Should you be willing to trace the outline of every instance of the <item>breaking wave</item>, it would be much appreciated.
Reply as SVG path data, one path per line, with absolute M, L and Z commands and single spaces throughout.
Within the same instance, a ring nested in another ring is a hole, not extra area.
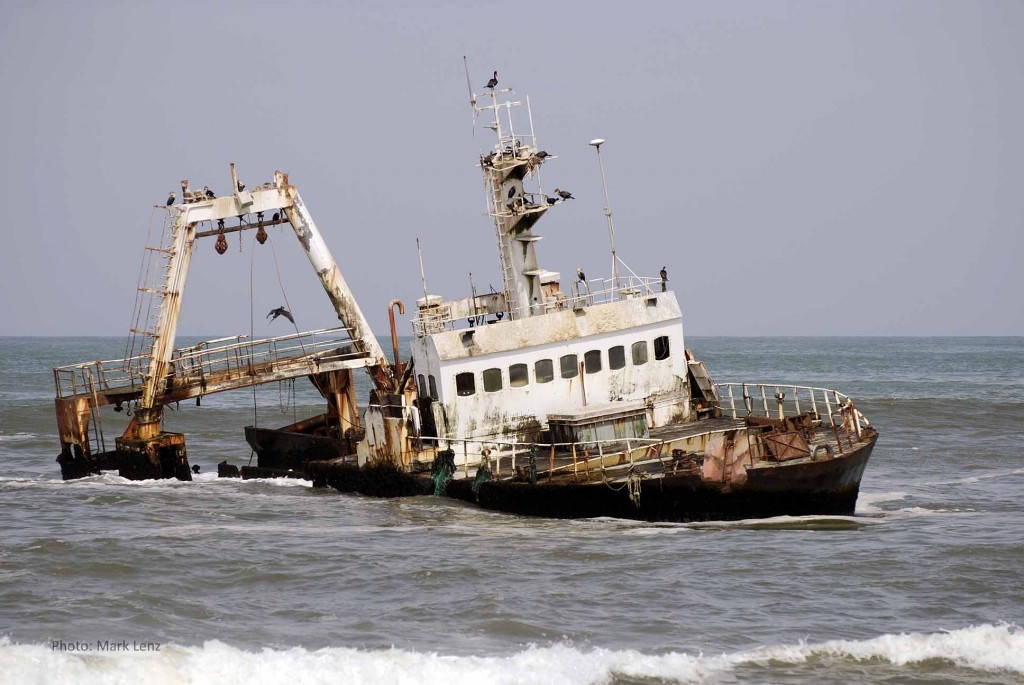
M 196 647 L 163 645 L 158 652 L 127 649 L 115 654 L 97 652 L 94 644 L 73 652 L 53 650 L 50 645 L 18 645 L 0 637 L 0 670 L 10 682 L 169 683 L 219 682 L 256 684 L 265 683 L 442 683 L 446 684 L 507 683 L 550 683 L 585 684 L 637 679 L 689 683 L 716 680 L 724 673 L 755 667 L 770 681 L 772 669 L 807 668 L 823 678 L 851 667 L 870 678 L 871 669 L 914 665 L 918 677 L 924 672 L 969 680 L 971 670 L 1005 674 L 1015 681 L 1024 671 L 1024 629 L 1014 624 L 983 625 L 939 633 L 888 634 L 862 641 L 841 640 L 761 647 L 755 650 L 710 656 L 681 653 L 647 654 L 634 650 L 580 649 L 568 644 L 529 648 L 507 656 L 453 656 L 399 649 L 365 650 L 346 648 L 307 649 L 299 647 L 249 652 L 213 640 Z

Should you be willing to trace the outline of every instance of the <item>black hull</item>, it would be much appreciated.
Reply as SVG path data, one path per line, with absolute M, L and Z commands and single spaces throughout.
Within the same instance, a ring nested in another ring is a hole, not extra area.
M 449 496 L 474 502 L 485 508 L 514 514 L 555 518 L 580 518 L 609 517 L 650 521 L 681 522 L 766 518 L 778 516 L 831 515 L 849 516 L 854 514 L 861 477 L 875 443 L 871 442 L 855 451 L 826 461 L 750 470 L 746 484 L 734 488 L 706 482 L 696 475 L 672 476 L 641 481 L 638 502 L 631 500 L 629 489 L 620 483 L 615 490 L 606 483 L 530 484 L 505 481 L 493 481 L 481 484 L 476 494 L 468 481 L 451 482 L 448 487 Z
M 301 470 L 308 461 L 332 459 L 343 455 L 343 442 L 335 438 L 277 429 L 260 428 L 248 425 L 245 429 L 245 439 L 256 453 L 258 467 L 262 469 Z
M 788 462 L 748 470 L 746 482 L 740 485 L 709 482 L 694 474 L 646 478 L 639 481 L 639 497 L 632 497 L 627 483 L 546 481 L 542 474 L 537 484 L 504 480 L 474 484 L 474 479 L 453 479 L 446 484 L 444 495 L 489 509 L 518 515 L 565 519 L 607 517 L 662 522 L 735 520 L 804 515 L 853 516 L 862 476 L 878 434 L 848 452 L 817 461 Z M 272 469 L 294 469 L 313 481 L 315 486 L 376 497 L 398 497 L 432 495 L 436 489 L 429 475 L 411 474 L 389 465 L 357 466 L 354 462 L 335 459 L 341 446 L 338 440 L 285 431 L 248 428 L 245 435 L 258 454 L 260 467 Z

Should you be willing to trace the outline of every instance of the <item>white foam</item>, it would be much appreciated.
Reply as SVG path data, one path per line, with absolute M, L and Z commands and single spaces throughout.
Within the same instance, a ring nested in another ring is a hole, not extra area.
M 964 668 L 987 671 L 1006 671 L 1024 674 L 1024 629 L 1010 622 L 996 625 L 988 624 L 939 633 L 903 633 L 896 635 L 888 634 L 864 641 L 839 640 L 816 644 L 762 648 L 749 654 L 746 661 L 757 663 L 775 661 L 802 663 L 815 656 L 829 656 L 847 658 L 857 661 L 881 660 L 897 665 L 939 660 Z
M 300 647 L 250 652 L 214 640 L 197 647 L 163 645 L 159 652 L 126 651 L 113 654 L 94 650 L 71 652 L 52 651 L 49 645 L 18 645 L 0 637 L 0 671 L 8 682 L 114 683 L 139 682 L 166 684 L 209 682 L 258 684 L 286 682 L 295 685 L 310 683 L 437 683 L 447 685 L 487 683 L 558 683 L 577 684 L 604 683 L 619 677 L 698 683 L 746 664 L 799 664 L 822 659 L 888 663 L 899 666 L 935 660 L 947 667 L 1024 674 L 1024 631 L 1018 625 L 1005 624 L 976 626 L 947 632 L 885 635 L 862 641 L 843 640 L 762 647 L 751 651 L 710 656 L 675 653 L 652 655 L 635 650 L 579 649 L 567 644 L 531 648 L 506 656 L 452 656 L 398 649 L 374 650 L 335 648 L 308 650 Z
M 897 491 L 892 492 L 860 492 L 857 499 L 856 513 L 861 514 L 880 514 L 885 511 L 876 505 L 880 503 L 904 500 L 907 496 L 907 492 Z

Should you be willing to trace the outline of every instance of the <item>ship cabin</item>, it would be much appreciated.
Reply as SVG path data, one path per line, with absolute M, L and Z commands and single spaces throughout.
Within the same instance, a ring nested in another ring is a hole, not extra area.
M 574 298 L 557 298 L 558 305 L 544 314 L 515 319 L 495 318 L 464 328 L 454 328 L 452 318 L 438 316 L 438 310 L 449 311 L 436 295 L 422 298 L 412 348 L 422 435 L 426 443 L 434 436 L 441 447 L 460 442 L 460 451 L 506 450 L 512 442 L 581 442 L 646 436 L 649 429 L 691 419 L 688 367 L 679 305 L 674 294 L 632 284 L 598 298 L 592 293 Z

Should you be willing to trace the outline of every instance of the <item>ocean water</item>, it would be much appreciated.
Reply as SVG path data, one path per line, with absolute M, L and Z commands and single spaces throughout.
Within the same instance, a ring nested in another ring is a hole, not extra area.
M 1023 683 L 1024 674 L 1024 338 L 689 338 L 688 343 L 718 381 L 768 381 L 830 386 L 850 395 L 882 433 L 864 477 L 856 516 L 784 518 L 743 522 L 663 525 L 607 519 L 567 521 L 518 518 L 432 497 L 383 501 L 312 488 L 305 480 L 217 480 L 214 465 L 224 459 L 243 465 L 250 457 L 241 428 L 251 422 L 276 426 L 313 411 L 317 398 L 303 382 L 228 395 L 211 397 L 168 413 L 167 428 L 186 432 L 190 459 L 204 470 L 194 482 L 129 482 L 111 473 L 62 483 L 57 463 L 51 366 L 121 356 L 123 341 L 99 338 L 0 338 L 0 681 L 6 683 L 337 683 Z M 107 411 L 102 417 L 108 442 L 124 428 L 125 416 Z

